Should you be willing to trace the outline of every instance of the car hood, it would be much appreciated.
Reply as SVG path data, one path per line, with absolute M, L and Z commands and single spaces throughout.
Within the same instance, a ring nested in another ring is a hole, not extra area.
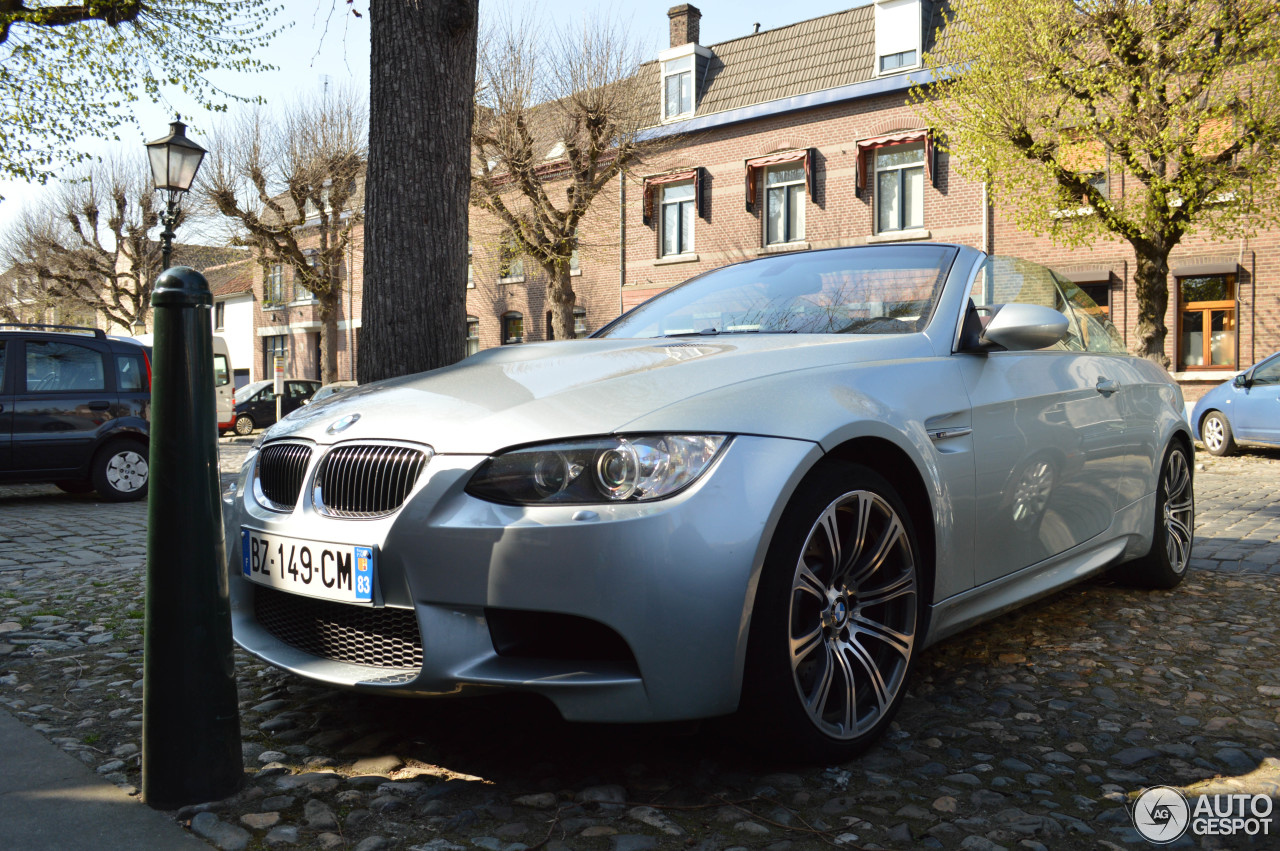
M 623 429 L 629 422 L 707 391 L 781 373 L 827 366 L 926 355 L 930 349 L 923 334 L 870 337 L 807 335 L 732 336 L 646 340 L 576 340 L 488 349 L 450 367 L 362 386 L 321 403 L 302 407 L 269 430 L 267 438 L 302 437 L 321 443 L 371 439 L 406 440 L 428 444 L 439 454 L 488 454 L 509 446 L 567 437 L 610 433 Z M 360 417 L 335 435 L 327 430 L 349 414 Z M 674 414 L 668 428 L 681 429 L 678 415 Z

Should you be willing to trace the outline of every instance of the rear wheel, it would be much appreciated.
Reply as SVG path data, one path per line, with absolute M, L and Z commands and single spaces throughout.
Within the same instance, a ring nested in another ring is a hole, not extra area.
M 779 758 L 831 764 L 846 761 L 862 751 L 884 731 L 899 707 L 922 632 L 924 602 L 914 530 L 901 498 L 884 478 L 864 466 L 840 463 L 823 467 L 810 475 L 784 513 L 766 558 L 753 614 L 742 714 L 756 743 Z
M 138 500 L 146 497 L 149 481 L 148 450 L 145 444 L 133 441 L 119 440 L 105 446 L 95 457 L 92 474 L 93 487 L 103 499 L 113 502 Z
M 248 415 L 241 415 L 236 418 L 234 426 L 234 430 L 238 435 L 245 436 L 253 432 L 255 425 L 253 419 Z
M 1194 541 L 1194 490 L 1189 453 L 1182 445 L 1174 443 L 1167 451 L 1162 465 L 1157 491 L 1152 546 L 1146 555 L 1120 566 L 1117 570 L 1117 577 L 1128 584 L 1148 589 L 1169 589 L 1178 585 L 1186 574 Z
M 1208 451 L 1217 456 L 1223 456 L 1233 453 L 1236 447 L 1231 427 L 1225 416 L 1220 411 L 1211 411 L 1204 419 L 1201 426 L 1201 439 Z

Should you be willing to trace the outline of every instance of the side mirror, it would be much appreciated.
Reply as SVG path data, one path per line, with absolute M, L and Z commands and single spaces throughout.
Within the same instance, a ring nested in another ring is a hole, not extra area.
M 1235 376 L 1233 380 L 1234 387 L 1247 388 L 1251 385 L 1251 381 L 1246 373 L 1242 373 Z
M 1045 348 L 1062 340 L 1068 333 L 1068 321 L 1066 316 L 1060 312 L 1044 306 L 1032 304 L 1010 303 L 1002 306 L 993 316 L 982 331 L 979 341 L 984 345 L 995 344 L 1011 351 L 1025 351 Z

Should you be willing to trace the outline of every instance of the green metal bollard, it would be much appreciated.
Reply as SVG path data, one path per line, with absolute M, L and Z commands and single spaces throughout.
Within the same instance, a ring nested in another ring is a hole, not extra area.
M 212 297 L 205 277 L 188 267 L 175 267 L 163 271 L 153 292 L 154 324 L 148 522 L 142 756 L 142 793 L 147 804 L 159 810 L 222 799 L 238 791 L 244 779 L 231 629 L 229 591 L 221 511 L 210 313 Z

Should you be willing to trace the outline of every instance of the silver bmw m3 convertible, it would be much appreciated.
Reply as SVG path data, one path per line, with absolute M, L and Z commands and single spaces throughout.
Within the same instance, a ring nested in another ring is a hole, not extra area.
M 489 349 L 448 368 L 369 385 L 300 410 L 265 433 L 224 499 L 235 638 L 244 650 L 306 679 L 373 692 L 442 697 L 509 688 L 544 695 L 570 720 L 632 722 L 740 714 L 774 753 L 833 763 L 853 756 L 890 724 L 921 648 L 989 617 L 1110 567 L 1133 585 L 1171 589 L 1187 570 L 1193 536 L 1192 444 L 1179 389 L 1159 365 L 1131 357 L 1105 315 L 1072 283 L 1042 266 L 954 245 L 912 244 L 791 253 L 727 266 L 688 281 L 637 307 L 587 339 Z

